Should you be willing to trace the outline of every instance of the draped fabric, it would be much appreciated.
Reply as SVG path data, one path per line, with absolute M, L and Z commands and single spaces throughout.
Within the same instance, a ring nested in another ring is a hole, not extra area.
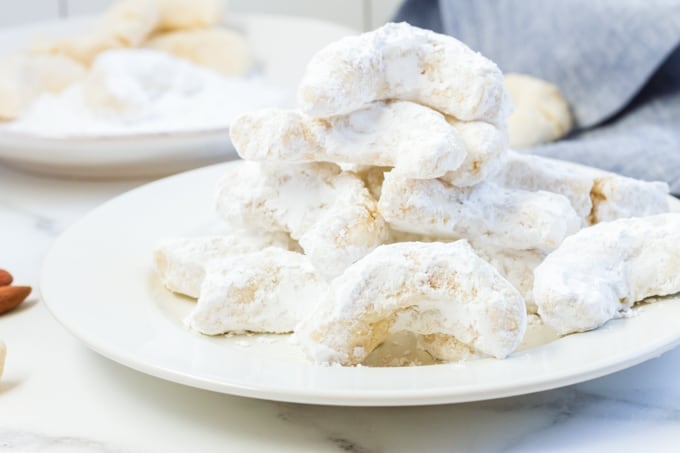
M 531 149 L 532 153 L 575 161 L 642 179 L 667 181 L 673 193 L 680 194 L 680 0 L 571 0 L 558 2 L 541 0 L 406 0 L 394 19 L 452 35 L 496 62 L 503 71 L 525 73 L 544 79 L 558 86 L 569 103 L 575 119 L 576 130 L 563 140 Z

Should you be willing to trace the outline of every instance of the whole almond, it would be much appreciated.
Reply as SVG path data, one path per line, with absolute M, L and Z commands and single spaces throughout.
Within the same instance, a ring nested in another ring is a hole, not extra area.
M 13 281 L 13 277 L 8 271 L 1 269 L 0 270 L 0 287 L 5 286 L 11 285 Z
M 0 315 L 5 313 L 15 308 L 25 300 L 31 292 L 31 287 L 25 286 L 5 286 L 0 288 Z

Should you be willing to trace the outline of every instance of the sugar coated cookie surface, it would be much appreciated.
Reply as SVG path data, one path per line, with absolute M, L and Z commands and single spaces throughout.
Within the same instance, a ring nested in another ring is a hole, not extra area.
M 205 334 L 214 335 L 230 332 L 241 332 L 245 331 L 279 333 L 291 332 L 296 324 L 305 316 L 324 298 L 327 286 L 308 259 L 304 255 L 279 248 L 267 248 L 260 251 L 232 257 L 213 262 L 208 266 L 197 305 L 189 317 L 188 323 L 191 328 Z
M 164 240 L 156 249 L 154 253 L 156 268 L 163 284 L 171 291 L 196 298 L 200 296 L 200 289 L 205 277 L 206 267 L 214 261 L 238 255 L 261 250 L 267 247 L 291 248 L 291 241 L 287 234 L 281 233 L 263 233 L 255 234 L 243 232 L 216 236 L 207 236 L 171 239 Z
M 495 122 L 502 121 L 509 113 L 511 103 L 503 87 L 503 75 L 495 64 L 454 38 L 402 23 L 390 23 L 374 31 L 336 41 L 320 51 L 310 60 L 298 89 L 298 101 L 300 108 L 311 116 L 326 117 L 350 113 L 376 100 L 396 99 L 418 102 L 464 121 L 481 120 Z
M 507 120 L 510 138 L 510 144 L 514 149 L 529 148 L 537 145 L 554 141 L 568 134 L 574 126 L 568 103 L 564 98 L 558 87 L 538 78 L 522 74 L 505 74 L 504 84 L 513 102 L 514 110 Z
M 524 301 L 515 288 L 503 278 L 493 267 L 477 256 L 465 240 L 451 243 L 421 243 L 415 242 L 386 245 L 380 247 L 352 266 L 341 276 L 332 282 L 328 300 L 319 304 L 312 314 L 301 322 L 296 329 L 296 338 L 311 359 L 318 363 L 358 364 L 393 331 L 407 330 L 421 335 L 440 334 L 454 337 L 458 341 L 481 353 L 500 358 L 506 357 L 519 345 L 526 327 L 526 315 Z
M 680 214 L 674 213 L 605 222 L 586 228 L 567 238 L 558 249 L 551 253 L 536 270 L 533 291 L 539 314 L 546 324 L 563 334 L 594 329 L 628 309 L 635 303 L 648 297 L 668 295 L 680 292 Z
M 394 171 L 407 177 L 420 178 L 436 178 L 459 168 L 468 155 L 468 148 L 478 144 L 472 140 L 468 147 L 464 136 L 448 123 L 445 116 L 425 106 L 405 101 L 377 102 L 349 114 L 326 119 L 316 119 L 294 110 L 269 109 L 245 114 L 236 120 L 230 131 L 231 138 L 240 156 L 246 159 L 260 161 L 309 162 L 320 161 L 394 167 Z
M 253 57 L 251 49 L 243 35 L 234 31 L 221 28 L 209 28 L 194 30 L 183 30 L 156 35 L 144 43 L 144 47 L 166 52 L 178 57 L 186 59 L 197 65 L 212 69 L 225 76 L 238 76 L 246 74 L 253 64 Z
M 493 183 L 483 182 L 469 188 L 458 188 L 440 180 L 418 180 L 402 178 L 388 173 L 383 184 L 379 204 L 379 211 L 392 228 L 401 231 L 453 239 L 464 238 L 492 246 L 519 250 L 530 249 L 548 250 L 557 247 L 565 237 L 579 230 L 581 221 L 566 198 L 561 195 L 542 191 L 534 192 L 503 188 Z
M 325 163 L 303 164 L 280 164 L 247 162 L 230 170 L 222 179 L 218 185 L 216 197 L 218 214 L 228 223 L 240 228 L 248 228 L 262 231 L 290 233 L 291 237 L 299 242 L 302 248 L 322 274 L 331 277 L 338 275 L 347 267 L 389 239 L 389 231 L 384 220 L 378 211 L 376 202 L 360 178 L 354 173 L 342 171 L 337 165 Z

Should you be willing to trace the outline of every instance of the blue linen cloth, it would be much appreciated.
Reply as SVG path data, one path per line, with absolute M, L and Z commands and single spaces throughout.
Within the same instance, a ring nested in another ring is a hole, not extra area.
M 668 181 L 673 193 L 680 194 L 680 0 L 573 0 L 559 1 L 533 0 L 406 0 L 394 19 L 454 36 L 497 63 L 504 72 L 516 72 L 534 75 L 557 85 L 569 103 L 575 119 L 576 129 L 564 140 L 530 149 L 532 153 L 574 161 L 642 179 Z

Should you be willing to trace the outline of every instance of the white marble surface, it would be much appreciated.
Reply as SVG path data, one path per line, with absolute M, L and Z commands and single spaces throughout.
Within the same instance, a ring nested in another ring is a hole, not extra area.
M 0 317 L 0 337 L 9 345 L 5 374 L 0 382 L 0 452 L 63 452 L 310 451 L 390 452 L 441 451 L 677 451 L 680 447 L 680 348 L 634 368 L 586 383 L 552 391 L 488 402 L 416 408 L 354 408 L 320 407 L 259 401 L 206 392 L 159 380 L 120 366 L 88 350 L 53 320 L 39 299 L 38 281 L 42 259 L 53 240 L 71 223 L 103 201 L 144 182 L 94 182 L 59 180 L 25 174 L 0 165 L 0 267 L 11 270 L 19 284 L 30 284 L 37 290 L 20 309 Z

